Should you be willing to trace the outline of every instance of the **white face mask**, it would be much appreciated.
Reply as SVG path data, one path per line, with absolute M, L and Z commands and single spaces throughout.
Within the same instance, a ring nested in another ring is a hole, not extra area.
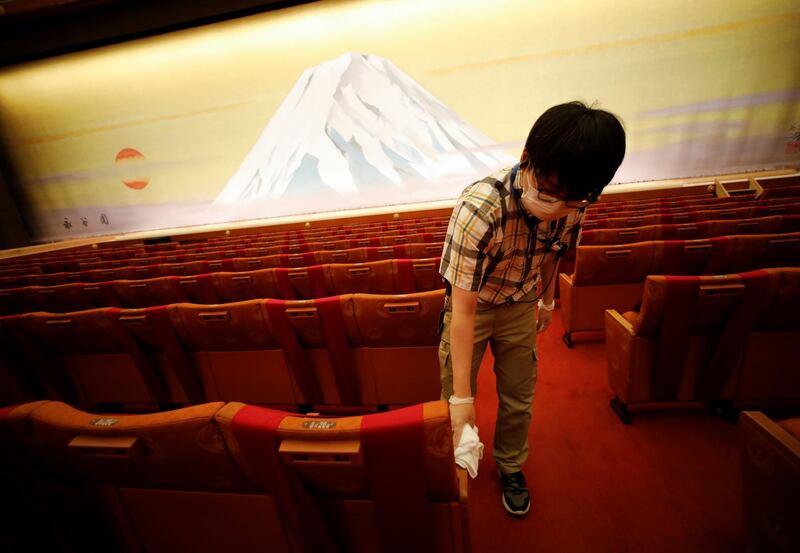
M 538 191 L 533 182 L 528 171 L 520 171 L 520 173 L 527 175 L 527 186 L 523 186 L 524 190 L 521 199 L 523 206 L 528 212 L 531 215 L 542 221 L 548 221 L 560 219 L 575 210 L 566 206 L 564 201 L 548 202 L 541 200 L 538 196 Z

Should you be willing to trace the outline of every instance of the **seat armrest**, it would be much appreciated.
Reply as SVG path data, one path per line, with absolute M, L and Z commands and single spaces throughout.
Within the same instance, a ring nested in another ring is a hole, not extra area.
M 559 273 L 559 278 L 566 284 L 570 286 L 573 286 L 573 280 L 572 275 L 571 275 L 567 273 Z
M 635 332 L 630 322 L 626 319 L 617 311 L 613 309 L 610 309 L 605 311 L 607 315 L 613 319 L 621 328 L 631 336 L 635 336 Z
M 746 411 L 741 413 L 739 423 L 746 432 L 751 435 L 760 435 L 767 441 L 791 454 L 795 458 L 800 460 L 800 441 L 789 432 L 762 412 L 754 411 Z

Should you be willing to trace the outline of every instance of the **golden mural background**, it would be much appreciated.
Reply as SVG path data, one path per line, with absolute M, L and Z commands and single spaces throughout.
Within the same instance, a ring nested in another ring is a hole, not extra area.
M 620 114 L 628 133 L 628 155 L 615 181 L 626 182 L 798 164 L 798 155 L 787 148 L 792 126 L 800 122 L 800 6 L 790 1 L 637 2 L 477 0 L 390 0 L 384 1 L 326 1 L 8 68 L 0 72 L 0 129 L 17 177 L 16 194 L 26 199 L 28 224 L 37 239 L 168 227 L 242 218 L 242 214 L 212 203 L 234 174 L 304 70 L 351 51 L 386 58 L 455 113 L 500 145 L 506 155 L 517 156 L 533 120 L 549 106 L 576 98 Z M 438 187 L 429 199 L 453 198 L 468 182 L 457 180 Z M 299 211 L 324 211 L 332 204 L 310 190 Z M 403 204 L 414 198 L 399 191 L 368 199 L 368 203 Z M 125 148 L 140 152 L 142 157 L 120 162 L 117 158 Z M 147 182 L 138 189 L 123 182 Z M 353 198 L 352 208 L 366 205 Z

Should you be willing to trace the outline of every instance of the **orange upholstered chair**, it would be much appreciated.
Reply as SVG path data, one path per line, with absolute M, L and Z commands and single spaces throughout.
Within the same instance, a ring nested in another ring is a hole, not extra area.
M 374 379 L 377 404 L 406 405 L 436 399 L 440 393 L 437 326 L 439 314 L 444 306 L 444 289 L 403 295 L 386 295 L 354 294 L 351 300 L 359 334 L 354 344 L 358 352 L 358 359 L 371 365 Z
M 408 259 L 401 259 L 395 260 L 395 275 L 397 279 L 397 288 L 398 292 L 403 293 L 422 292 L 445 288 L 445 282 L 439 273 L 439 268 L 441 261 L 441 257 L 434 257 L 432 258 Z M 409 272 L 411 276 L 409 280 Z
M 739 425 L 743 439 L 742 476 L 743 505 L 745 525 L 753 551 L 788 552 L 800 549 L 800 503 L 800 419 L 796 418 L 777 423 L 760 412 L 743 412 L 739 420 Z
M 48 287 L 38 286 L 31 286 L 19 290 L 25 294 L 30 311 L 66 312 L 90 309 L 96 307 L 91 299 L 83 293 L 83 285 L 76 283 L 70 283 Z
M 725 272 L 731 253 L 733 241 L 727 237 L 723 236 L 708 239 L 688 240 L 668 240 L 655 242 L 657 265 L 654 269 L 652 274 L 676 275 L 690 275 L 719 274 Z
M 170 395 L 163 367 L 157 364 L 117 320 L 118 308 L 101 308 L 61 314 L 36 312 L 29 314 L 26 320 L 27 330 L 35 346 L 25 348 L 33 370 L 50 382 L 53 389 L 64 389 L 62 378 L 69 378 L 78 404 L 92 406 L 111 404 L 136 408 L 152 408 L 176 403 L 176 399 Z
M 312 374 L 318 384 L 321 397 L 309 402 L 319 405 L 325 409 L 338 409 L 342 407 L 375 408 L 376 404 L 371 365 L 358 356 L 352 345 L 353 339 L 358 333 L 350 294 L 302 301 L 265 300 L 262 304 L 266 317 L 278 326 L 288 346 L 284 351 L 299 363 L 306 363 L 308 373 Z
M 437 401 L 383 413 L 344 418 L 298 417 L 279 411 L 232 403 L 217 412 L 216 418 L 230 450 L 247 476 L 272 492 L 284 518 L 288 541 L 293 550 L 326 553 L 336 551 L 369 552 L 445 551 L 460 552 L 469 551 L 466 478 L 453 462 L 453 449 L 448 409 L 445 402 Z
M 781 216 L 774 216 L 770 216 L 747 219 L 719 220 L 708 221 L 710 236 L 736 235 L 739 234 L 763 234 L 779 232 L 781 221 Z
M 294 293 L 288 279 L 279 280 L 276 269 L 263 269 L 259 270 L 236 272 L 216 272 L 211 274 L 217 294 L 222 302 L 234 302 L 262 298 L 294 298 Z M 282 270 L 281 275 L 286 277 L 286 272 Z
M 168 313 L 168 306 L 158 306 L 139 309 L 114 309 L 108 311 L 108 315 L 118 327 L 124 328 L 138 352 L 148 363 L 152 365 L 167 391 L 170 403 L 177 405 L 198 404 L 206 401 L 201 384 L 187 353 L 183 348 L 172 326 Z
M 616 245 L 653 240 L 656 227 L 654 224 L 649 226 L 627 229 L 601 229 L 582 231 L 580 238 L 579 245 L 605 245 L 603 244 Z
M 163 263 L 158 266 L 160 273 L 164 276 L 173 276 L 196 275 L 205 272 L 205 264 L 201 261 L 177 261 L 175 262 L 171 262 Z
M 368 261 L 367 250 L 362 247 L 357 247 L 359 248 L 324 250 L 319 250 L 315 253 L 319 263 L 325 264 L 328 263 L 358 263 Z
M 644 281 L 647 275 L 656 272 L 659 262 L 656 256 L 658 251 L 654 246 L 654 241 L 619 245 L 578 246 L 574 271 L 572 275 L 561 273 L 559 278 L 562 318 L 565 332 L 564 339 L 568 346 L 572 346 L 572 332 L 599 330 L 603 329 L 603 311 L 612 308 L 621 311 L 631 310 L 640 300 Z
M 777 232 L 787 233 L 788 232 L 800 232 L 800 215 L 781 215 L 779 228 Z
M 83 295 L 93 303 L 94 307 L 122 307 L 122 302 L 116 292 L 113 281 L 105 281 L 103 282 L 96 282 L 78 283 L 82 290 Z
M 272 268 L 280 266 L 280 255 L 272 255 L 268 256 L 248 257 L 234 257 L 230 259 L 233 271 L 249 271 L 268 268 Z
M 137 308 L 161 305 L 172 303 L 189 301 L 187 295 L 179 285 L 177 277 L 163 276 L 159 277 L 139 280 L 118 280 L 112 281 L 114 290 L 124 307 Z
M 311 266 L 292 268 L 280 268 L 276 269 L 276 277 L 280 279 L 285 279 L 289 282 L 293 292 L 285 299 L 310 299 L 324 297 L 331 295 L 328 286 L 329 279 L 326 276 L 326 266 L 320 265 L 311 265 Z
M 0 316 L 17 314 L 31 311 L 31 306 L 28 299 L 27 287 L 18 287 L 16 288 L 10 288 L 0 289 Z
M 727 272 L 735 272 L 760 268 L 800 266 L 800 232 L 795 233 L 755 235 L 740 235 L 735 237 L 729 260 L 724 269 Z
M 358 292 L 380 294 L 392 294 L 398 292 L 395 279 L 395 260 L 386 260 L 363 263 L 333 263 L 326 266 L 325 274 L 328 290 L 334 295 Z
M 133 266 L 128 266 L 124 266 L 109 268 L 87 270 L 85 274 L 87 276 L 86 281 L 91 282 L 99 282 L 120 279 L 130 279 L 141 278 L 140 275 L 136 274 Z
M 626 406 L 640 403 L 735 400 L 739 385 L 742 355 L 752 324 L 771 302 L 779 273 L 762 271 L 755 271 L 739 275 L 691 276 L 647 276 L 640 310 L 621 314 L 614 310 L 606 310 L 606 337 L 610 387 L 614 395 L 612 406 L 625 423 L 630 421 Z
M 22 455 L 12 465 L 20 493 L 35 500 L 40 511 L 36 526 L 52 532 L 64 549 L 74 551 L 168 552 L 185 551 L 216 553 L 222 551 L 289 551 L 280 508 L 275 500 L 272 488 L 246 478 L 227 448 L 215 417 L 224 403 L 211 403 L 163 413 L 143 415 L 99 415 L 86 413 L 59 402 L 41 402 L 8 409 L 0 415 L 0 435 L 3 449 Z
M 315 379 L 302 359 L 290 356 L 296 349 L 290 341 L 296 337 L 285 330 L 287 322 L 278 320 L 269 320 L 262 309 L 262 300 L 250 300 L 225 304 L 201 305 L 184 303 L 167 306 L 169 317 L 183 349 L 187 351 L 195 372 L 202 383 L 207 400 L 237 401 L 295 408 L 299 405 L 317 403 L 319 393 Z
M 433 243 L 411 243 L 407 245 L 408 256 L 415 259 L 436 257 L 441 255 L 443 248 L 443 242 L 435 242 Z
M 737 399 L 746 402 L 762 404 L 800 405 L 800 350 L 797 345 L 800 340 L 800 268 L 768 269 L 776 280 L 774 293 L 762 312 L 753 320 L 750 332 L 747 336 Z
M 685 240 L 698 239 L 710 237 L 709 230 L 709 223 L 704 221 L 678 224 L 667 224 L 655 225 L 654 239 L 663 240 Z
M 177 284 L 183 291 L 189 302 L 208 304 L 220 302 L 211 273 L 204 273 L 187 276 L 176 277 Z

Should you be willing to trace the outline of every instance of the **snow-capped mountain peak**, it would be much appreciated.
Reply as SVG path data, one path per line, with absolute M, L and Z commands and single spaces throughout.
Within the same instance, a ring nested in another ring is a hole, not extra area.
M 437 179 L 462 175 L 466 178 L 483 175 L 499 167 L 513 163 L 513 159 L 502 151 L 482 150 L 494 144 L 489 138 L 457 115 L 388 60 L 372 55 L 346 53 L 336 58 L 305 70 L 282 103 L 241 165 L 215 201 L 222 203 L 316 193 L 347 195 L 365 194 L 378 189 L 402 190 L 409 185 L 436 186 Z

